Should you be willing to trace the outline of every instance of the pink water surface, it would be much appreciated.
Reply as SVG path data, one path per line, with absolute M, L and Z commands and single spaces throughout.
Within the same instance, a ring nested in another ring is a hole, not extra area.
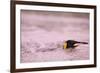
M 72 40 L 88 42 L 89 43 L 89 14 L 87 13 L 76 13 L 58 12 L 54 12 L 38 11 L 22 10 L 21 13 L 21 63 L 32 62 L 38 62 L 55 61 L 74 60 L 85 60 L 89 59 L 89 45 L 90 44 L 84 45 L 80 44 L 78 47 L 71 51 L 69 50 L 64 50 L 63 47 L 63 42 L 66 40 Z

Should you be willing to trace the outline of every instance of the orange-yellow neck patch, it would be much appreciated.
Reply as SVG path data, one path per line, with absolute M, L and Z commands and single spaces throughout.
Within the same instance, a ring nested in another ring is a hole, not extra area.
M 67 49 L 67 43 L 64 43 L 63 47 L 64 45 L 64 49 Z

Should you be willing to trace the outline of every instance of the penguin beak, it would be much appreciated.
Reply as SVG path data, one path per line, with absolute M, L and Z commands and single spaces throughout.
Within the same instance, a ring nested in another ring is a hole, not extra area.
M 79 44 L 74 44 L 75 47 L 79 46 L 77 45 Z

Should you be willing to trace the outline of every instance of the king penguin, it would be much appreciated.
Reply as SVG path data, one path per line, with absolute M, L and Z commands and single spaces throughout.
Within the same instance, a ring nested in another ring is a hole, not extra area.
M 65 41 L 63 45 L 63 49 L 73 49 L 79 46 L 79 44 L 89 44 L 86 42 L 81 42 L 73 40 L 68 40 L 66 41 Z

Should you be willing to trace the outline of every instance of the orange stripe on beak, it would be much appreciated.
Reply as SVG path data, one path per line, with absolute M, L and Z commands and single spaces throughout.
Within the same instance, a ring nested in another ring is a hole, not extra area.
M 74 44 L 75 47 L 79 45 L 78 44 Z

